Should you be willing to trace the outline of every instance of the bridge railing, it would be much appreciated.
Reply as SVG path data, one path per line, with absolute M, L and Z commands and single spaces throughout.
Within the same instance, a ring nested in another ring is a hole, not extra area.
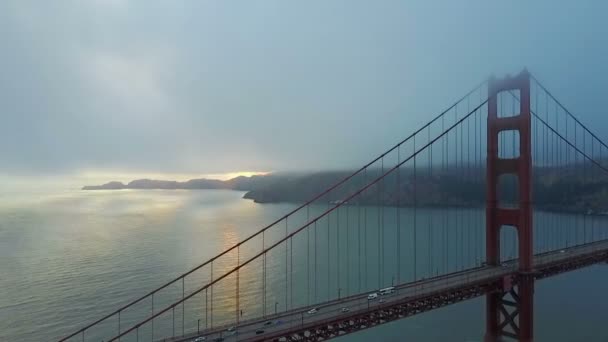
M 149 316 L 157 317 L 168 312 L 159 313 L 159 309 L 177 301 L 182 302 L 201 292 L 201 285 L 205 286 L 205 300 L 200 299 L 205 311 L 203 321 L 197 319 L 196 324 L 198 329 L 208 329 L 218 325 L 222 322 L 214 319 L 213 309 L 218 310 L 218 304 L 214 305 L 214 296 L 223 298 L 229 295 L 220 287 L 213 287 L 220 279 L 231 279 L 232 283 L 238 280 L 229 278 L 235 273 L 235 267 L 242 266 L 242 260 L 248 260 L 287 238 L 304 225 L 320 224 L 320 219 L 313 220 L 324 212 L 332 212 L 347 204 L 351 197 L 358 194 L 357 205 L 366 205 L 377 204 L 377 199 L 372 198 L 370 188 L 386 190 L 381 188 L 387 179 L 385 171 L 399 168 L 405 158 L 411 156 L 423 146 L 439 136 L 451 125 L 456 124 L 470 113 L 470 109 L 477 107 L 482 104 L 487 92 L 485 82 L 477 86 L 425 125 L 351 174 L 337 172 L 327 174 L 327 190 L 303 186 L 299 188 L 309 191 L 311 199 L 297 206 L 286 214 L 260 230 L 212 258 L 128 303 L 60 340 L 65 341 L 69 340 L 104 339 L 117 333 L 122 334 L 125 328 L 134 324 Z M 172 334 L 177 318 L 177 334 L 183 333 L 186 327 L 192 327 L 193 323 L 187 324 L 188 315 L 186 306 L 172 314 L 171 322 L 156 322 L 153 318 L 150 323 L 151 334 L 155 338 L 170 327 Z M 273 303 L 279 303 L 281 307 L 266 304 L 271 298 L 263 298 L 264 303 L 261 314 L 266 314 L 275 309 L 287 310 L 294 306 L 286 300 L 273 299 Z M 382 200 L 384 205 L 396 206 L 406 205 L 398 195 L 390 194 Z M 280 266 L 273 257 L 264 261 L 264 269 Z M 245 312 L 242 319 L 246 319 L 255 312 Z M 356 191 L 365 187 L 367 191 L 362 195 Z M 481 113 L 478 126 L 474 129 L 481 131 Z M 402 177 L 412 177 L 404 169 Z M 305 177 L 293 181 L 306 183 Z M 398 177 L 391 170 L 388 177 Z M 237 321 L 241 318 L 241 312 L 235 315 Z M 450 143 L 446 140 L 442 145 L 442 149 Z M 300 198 L 293 198 L 291 202 L 298 202 Z M 274 196 L 269 193 L 261 196 Z M 307 298 L 311 298 L 312 294 L 307 294 Z M 445 163 L 449 162 L 447 155 Z M 326 224 L 330 225 L 328 218 Z

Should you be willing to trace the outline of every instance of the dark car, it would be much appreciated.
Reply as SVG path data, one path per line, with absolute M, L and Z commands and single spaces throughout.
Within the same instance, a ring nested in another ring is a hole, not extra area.
M 273 322 L 272 321 L 268 321 L 264 323 L 264 326 L 268 326 L 273 324 Z
M 256 335 L 263 334 L 264 332 L 264 330 L 260 329 L 259 329 L 255 331 Z

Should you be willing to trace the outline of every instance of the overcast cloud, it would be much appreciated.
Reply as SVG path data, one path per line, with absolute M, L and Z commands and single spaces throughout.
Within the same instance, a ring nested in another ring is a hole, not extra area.
M 561 101 L 603 138 L 608 139 L 605 97 L 608 68 L 608 1 L 312 1 L 147 1 L 105 0 L 41 1 L 9 0 L 0 2 L 0 174 L 69 174 L 77 172 L 216 173 L 239 171 L 300 170 L 354 167 L 402 138 L 487 76 L 519 72 L 525 65 L 560 97 Z

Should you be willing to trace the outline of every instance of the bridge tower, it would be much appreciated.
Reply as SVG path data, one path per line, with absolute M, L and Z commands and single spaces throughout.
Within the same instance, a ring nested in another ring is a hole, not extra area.
M 519 254 L 519 271 L 517 277 L 504 279 L 501 290 L 486 294 L 486 342 L 494 342 L 503 337 L 509 337 L 528 342 L 533 341 L 533 303 L 534 279 L 532 274 L 533 246 L 531 192 L 531 125 L 530 102 L 530 76 L 525 68 L 519 75 L 502 79 L 490 78 L 488 86 L 487 153 L 486 229 L 486 260 L 488 265 L 500 265 L 500 231 L 503 226 L 513 226 L 517 231 Z M 501 208 L 498 198 L 498 187 L 500 175 L 516 175 L 518 186 L 518 202 L 515 208 Z M 502 92 L 512 92 L 519 91 L 520 97 L 519 113 L 509 117 L 498 117 L 497 95 Z M 506 131 L 517 131 L 519 135 L 519 155 L 512 158 L 499 158 L 499 134 Z

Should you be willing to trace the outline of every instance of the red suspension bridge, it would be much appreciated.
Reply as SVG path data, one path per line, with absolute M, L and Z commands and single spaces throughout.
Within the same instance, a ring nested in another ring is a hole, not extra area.
M 535 78 L 525 70 L 517 76 L 483 82 L 421 128 L 361 168 L 256 233 L 191 270 L 76 331 L 59 341 L 180 341 L 184 340 L 299 341 L 319 341 L 347 334 L 479 296 L 486 296 L 486 342 L 508 337 L 523 341 L 533 341 L 533 301 L 535 281 L 608 260 L 608 231 L 598 198 L 608 178 L 608 169 L 603 154 L 608 147 L 567 109 Z

